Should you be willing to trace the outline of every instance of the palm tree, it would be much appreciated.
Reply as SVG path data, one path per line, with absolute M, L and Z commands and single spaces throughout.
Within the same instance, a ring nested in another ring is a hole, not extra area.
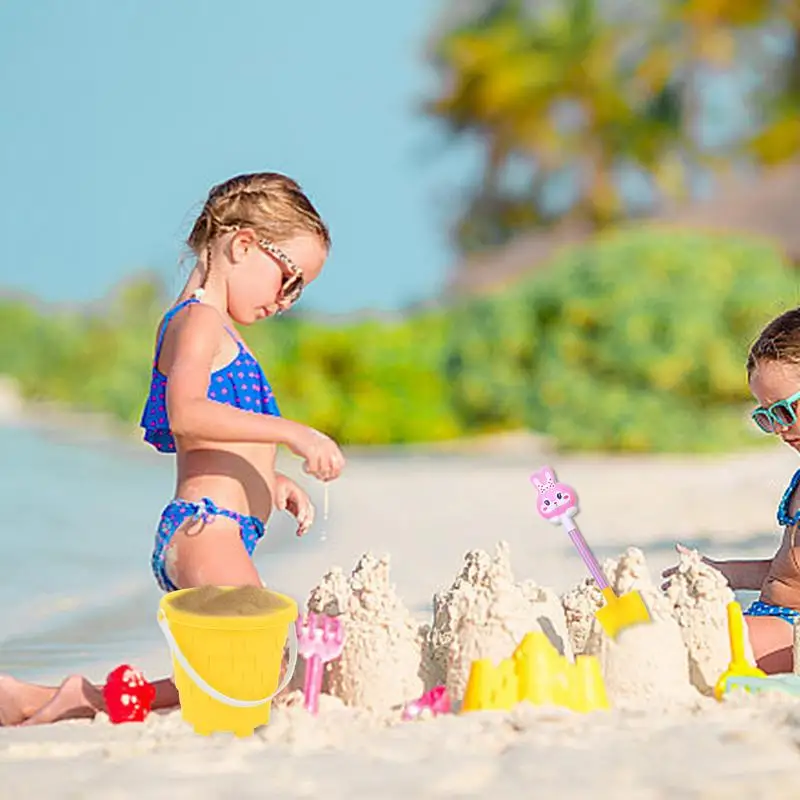
M 477 137 L 485 147 L 484 172 L 457 227 L 457 239 L 464 250 L 503 242 L 521 229 L 545 225 L 555 218 L 575 218 L 596 227 L 610 224 L 631 213 L 621 194 L 617 169 L 631 165 L 652 184 L 658 199 L 681 199 L 689 194 L 694 170 L 701 164 L 713 167 L 726 166 L 735 154 L 729 150 L 720 156 L 700 149 L 695 127 L 703 108 L 697 78 L 705 67 L 727 68 L 742 54 L 741 38 L 769 21 L 788 20 L 798 34 L 799 0 L 661 0 L 650 20 L 611 21 L 601 0 L 564 0 L 536 5 L 519 0 L 485 1 L 482 11 L 441 37 L 433 59 L 441 77 L 441 91 L 425 108 L 455 136 Z M 763 131 L 744 144 L 759 163 L 781 161 L 800 152 L 800 44 L 798 40 L 792 81 L 777 82 L 776 90 L 765 94 Z M 570 174 L 577 184 L 574 200 L 554 213 L 542 200 L 546 190 Z M 508 175 L 525 176 L 510 186 Z
M 790 33 L 791 39 L 791 56 L 788 61 L 788 65 L 779 78 L 777 90 L 768 96 L 763 108 L 765 123 L 762 129 L 748 143 L 750 153 L 762 164 L 778 164 L 794 158 L 800 153 L 800 2 L 796 0 L 783 0 L 783 20 Z
M 467 216 L 468 224 L 460 231 L 462 239 L 469 237 L 469 223 L 479 228 L 477 238 L 501 240 L 517 228 L 546 223 L 549 216 L 541 201 L 542 192 L 553 179 L 572 169 L 577 177 L 577 197 L 568 214 L 601 226 L 627 213 L 614 176 L 617 168 L 625 162 L 652 168 L 666 142 L 674 139 L 676 120 L 668 89 L 663 82 L 636 80 L 637 59 L 625 51 L 625 27 L 607 25 L 600 17 L 595 0 L 565 0 L 546 10 L 529 13 L 519 0 L 497 0 L 480 16 L 444 35 L 435 53 L 435 63 L 442 76 L 442 93 L 426 106 L 431 114 L 443 120 L 453 135 L 478 135 L 485 144 L 485 170 Z M 523 187 L 510 190 L 503 183 L 508 166 L 524 165 L 530 176 Z M 494 225 L 480 226 L 494 216 Z

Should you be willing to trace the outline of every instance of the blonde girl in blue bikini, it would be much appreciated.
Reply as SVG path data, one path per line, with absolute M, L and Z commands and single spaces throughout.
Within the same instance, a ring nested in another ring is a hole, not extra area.
M 251 557 L 274 507 L 296 517 L 300 536 L 312 525 L 314 511 L 305 490 L 275 469 L 276 447 L 282 444 L 303 460 L 306 473 L 325 482 L 337 478 L 346 463 L 338 446 L 326 435 L 282 416 L 266 375 L 234 326 L 245 327 L 288 309 L 321 272 L 330 246 L 329 230 L 297 183 L 281 174 L 263 173 L 237 176 L 212 189 L 187 239 L 197 262 L 183 290 L 158 329 L 149 391 L 142 418 L 145 440 L 161 452 L 176 454 L 176 491 L 159 521 L 152 557 L 153 576 L 164 591 L 201 585 L 262 585 Z M 59 687 L 34 686 L 0 676 L 0 724 L 34 724 L 93 714 L 102 707 L 102 692 L 81 676 L 71 676 Z M 170 680 L 157 681 L 155 708 L 177 705 L 177 691 Z
M 800 469 L 792 478 L 778 506 L 776 519 L 783 530 L 782 541 L 775 555 L 771 559 L 726 561 L 704 560 L 722 573 L 733 589 L 759 591 L 759 598 L 744 613 L 750 640 L 758 666 L 768 673 L 787 673 L 793 670 L 793 624 L 800 616 L 800 542 L 796 541 L 800 520 Z M 752 414 L 753 421 L 766 433 L 779 436 L 784 443 L 800 453 L 800 427 L 797 410 L 800 399 L 800 308 L 785 313 L 768 324 L 751 348 L 747 362 L 747 371 L 751 391 L 759 404 Z M 664 572 L 665 578 L 676 571 L 674 567 Z
M 300 535 L 311 525 L 313 510 L 305 491 L 275 470 L 276 445 L 282 444 L 305 460 L 306 472 L 326 482 L 337 477 L 345 461 L 332 439 L 304 425 L 283 418 L 264 372 L 235 329 L 234 323 L 246 326 L 284 310 L 298 300 L 304 287 L 319 275 L 328 253 L 329 234 L 319 215 L 295 182 L 276 174 L 241 175 L 213 189 L 187 240 L 199 263 L 174 307 L 166 315 L 158 332 L 150 389 L 142 418 L 145 440 L 162 452 L 177 453 L 177 494 L 161 515 L 152 561 L 155 577 L 163 591 L 204 584 L 229 585 L 260 582 L 251 557 L 274 505 L 296 514 Z

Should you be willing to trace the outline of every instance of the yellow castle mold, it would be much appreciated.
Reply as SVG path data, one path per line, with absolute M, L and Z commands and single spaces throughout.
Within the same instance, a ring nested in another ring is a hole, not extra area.
M 490 659 L 481 659 L 473 662 L 463 700 L 462 711 L 494 710 L 508 710 L 523 700 L 535 705 L 556 705 L 583 713 L 610 708 L 599 663 L 595 656 L 579 655 L 574 663 L 558 653 L 543 632 L 529 632 L 517 647 L 512 656 L 495 666 Z

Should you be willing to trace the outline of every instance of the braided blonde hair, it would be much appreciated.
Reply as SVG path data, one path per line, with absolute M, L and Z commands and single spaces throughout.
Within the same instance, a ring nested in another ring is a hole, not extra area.
M 213 187 L 187 239 L 188 246 L 199 259 L 205 256 L 206 264 L 210 264 L 210 250 L 214 239 L 222 233 L 239 228 L 251 228 L 264 238 L 278 244 L 300 234 L 310 234 L 318 236 L 328 250 L 331 244 L 330 233 L 316 209 L 296 181 L 279 173 L 266 172 L 238 175 Z

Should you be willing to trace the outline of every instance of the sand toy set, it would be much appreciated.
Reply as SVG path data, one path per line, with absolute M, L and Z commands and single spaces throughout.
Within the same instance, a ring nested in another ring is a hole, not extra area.
M 321 614 L 299 617 L 296 603 L 289 597 L 258 587 L 205 587 L 169 592 L 160 603 L 158 621 L 171 652 L 183 718 L 201 735 L 225 730 L 245 737 L 270 720 L 271 700 L 289 684 L 299 655 L 305 662 L 303 705 L 312 714 L 318 713 L 324 666 L 341 655 L 345 640 L 341 620 Z M 489 659 L 478 659 L 472 665 L 461 708 L 462 712 L 510 708 L 523 700 L 536 705 L 551 704 L 582 712 L 609 708 L 599 663 L 594 656 L 578 656 L 574 662 L 559 654 L 544 634 L 534 630 L 525 636 L 512 655 L 495 666 Z M 650 620 L 646 606 L 637 592 L 616 597 L 573 519 L 578 509 L 575 490 L 556 481 L 554 472 L 547 466 L 530 477 L 538 491 L 538 511 L 547 520 L 564 527 L 601 589 L 606 605 L 596 613 L 605 631 L 614 638 L 624 627 Z M 444 686 L 437 686 L 403 707 L 403 719 L 412 720 L 426 711 L 434 715 L 451 712 L 451 700 Z M 290 656 L 282 679 L 280 673 L 287 642 Z
M 317 715 L 326 666 L 342 656 L 345 645 L 345 619 L 320 613 L 300 616 L 294 599 L 261 587 L 228 588 L 208 586 L 168 593 L 160 602 L 158 620 L 171 652 L 182 716 L 200 735 L 223 731 L 246 737 L 270 721 L 271 700 L 290 683 L 298 658 L 304 660 L 303 706 L 311 715 Z M 466 682 L 451 690 L 464 697 L 453 703 L 444 684 L 435 686 L 401 708 L 404 721 L 458 710 L 463 713 L 510 709 L 523 701 L 536 706 L 558 706 L 581 714 L 610 708 L 600 661 L 596 655 L 560 653 L 543 630 L 519 631 L 508 647 L 514 650 L 498 662 L 488 658 L 467 659 Z M 599 589 L 602 600 L 592 613 L 609 640 L 617 640 L 627 628 L 654 622 L 641 592 L 631 591 L 617 595 L 575 522 L 579 502 L 574 488 L 558 481 L 552 468 L 545 466 L 529 477 L 537 492 L 537 510 L 543 519 L 565 530 Z M 718 700 L 737 687 L 752 692 L 774 690 L 800 695 L 800 676 L 768 676 L 746 661 L 743 617 L 738 602 L 727 605 L 731 661 L 712 689 Z M 137 671 L 125 664 L 108 684 L 106 701 L 112 721 L 134 721 L 145 718 L 152 700 L 151 688 Z M 281 675 L 287 644 L 289 657 Z

